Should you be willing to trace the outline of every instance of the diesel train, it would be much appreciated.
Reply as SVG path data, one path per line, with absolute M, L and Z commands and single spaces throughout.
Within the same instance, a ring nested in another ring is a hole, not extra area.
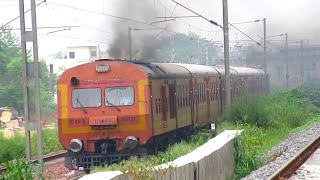
M 58 79 L 58 119 L 59 139 L 64 148 L 68 151 L 65 160 L 66 167 L 73 169 L 83 168 L 88 171 L 91 167 L 108 164 L 126 159 L 133 155 L 141 156 L 147 153 L 149 149 L 156 149 L 162 145 L 171 142 L 198 127 L 207 127 L 214 130 L 217 119 L 224 112 L 224 67 L 176 63 L 159 63 L 119 60 L 102 59 L 74 67 L 64 72 Z M 268 76 L 262 70 L 248 67 L 231 67 L 230 72 L 231 93 L 232 101 L 239 96 L 250 98 L 268 93 Z

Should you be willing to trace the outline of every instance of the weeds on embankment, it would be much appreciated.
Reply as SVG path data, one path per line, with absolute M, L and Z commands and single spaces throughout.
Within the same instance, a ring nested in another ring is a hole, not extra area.
M 24 134 L 16 133 L 14 136 L 6 138 L 0 132 L 0 146 L 1 144 L 0 153 L 0 164 L 3 163 L 16 159 L 19 159 L 25 157 L 25 155 L 26 143 Z M 42 134 L 43 136 L 43 153 L 46 154 L 63 149 L 59 141 L 58 136 L 58 130 L 56 129 L 44 129 Z M 37 142 L 37 138 L 36 134 L 32 134 L 31 136 L 32 146 L 33 144 L 32 149 L 33 155 L 36 155 Z
M 271 148 L 287 138 L 289 133 L 295 131 L 298 127 L 305 126 L 306 123 L 310 125 L 310 121 L 315 122 L 314 118 L 319 114 L 318 108 L 313 105 L 306 95 L 297 90 L 293 90 L 291 91 L 283 91 L 275 93 L 271 95 L 248 101 L 244 99 L 240 99 L 233 103 L 230 108 L 226 110 L 224 117 L 222 118 L 221 125 L 225 128 L 229 126 L 244 129 L 243 135 L 236 138 L 235 141 L 236 180 L 249 174 L 260 166 L 269 161 L 265 155 Z
M 2 173 L 0 173 L 0 180 L 24 180 L 22 179 L 29 180 L 36 178 L 34 177 L 39 177 L 40 173 L 39 172 L 39 164 L 34 163 L 30 162 L 25 162 L 17 160 L 14 160 L 6 163 L 6 171 Z
M 148 156 L 144 158 L 140 158 L 133 157 L 126 161 L 124 161 L 119 164 L 114 164 L 109 166 L 101 167 L 95 167 L 91 172 L 112 171 L 117 170 L 127 174 L 136 179 L 152 179 L 153 173 L 150 173 L 153 171 L 152 167 L 165 163 L 172 161 L 192 151 L 203 144 L 207 142 L 212 137 L 211 133 L 207 130 L 202 130 L 191 137 L 190 142 L 183 141 L 174 145 L 169 147 L 165 152 L 160 153 L 156 156 Z M 160 170 L 160 173 L 164 173 L 168 170 L 170 170 L 170 167 L 167 169 Z

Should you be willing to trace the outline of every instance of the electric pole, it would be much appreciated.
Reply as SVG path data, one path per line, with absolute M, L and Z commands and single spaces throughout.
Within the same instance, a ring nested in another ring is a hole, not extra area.
M 131 33 L 131 29 L 132 31 L 131 27 L 128 27 L 128 33 L 129 43 L 128 41 L 129 45 L 128 49 L 129 55 L 129 60 L 132 60 L 132 44 Z
M 289 88 L 289 79 L 288 64 L 288 33 L 285 34 L 286 42 L 286 57 L 285 62 L 286 60 L 286 67 L 285 65 L 286 69 L 286 87 Z
M 263 22 L 264 32 L 264 71 L 266 75 L 267 73 L 267 69 L 266 54 L 266 18 L 263 18 Z
M 230 75 L 229 56 L 229 34 L 228 23 L 229 25 L 228 18 L 228 4 L 227 0 L 222 0 L 223 6 L 223 23 L 224 41 L 224 51 L 225 69 L 225 91 L 226 105 L 227 107 L 231 105 L 231 97 L 230 80 Z
M 304 58 L 303 54 L 304 56 L 303 50 L 304 52 L 303 45 L 303 40 L 300 41 L 301 49 L 301 56 L 300 60 L 301 64 L 301 81 L 303 86 L 304 80 L 304 59 L 302 58 Z
M 42 172 L 43 155 L 42 152 L 42 133 L 41 120 L 40 97 L 40 85 L 39 70 L 38 51 L 37 32 L 36 13 L 36 9 L 35 0 L 31 0 L 31 19 L 32 27 L 31 31 L 26 31 L 25 24 L 25 17 L 24 6 L 25 8 L 24 0 L 19 0 L 20 24 L 21 40 L 22 56 L 23 78 L 24 84 L 23 88 L 24 102 L 24 113 L 25 125 L 26 147 L 26 160 L 29 161 L 31 160 L 31 141 L 30 139 L 31 131 L 37 131 L 37 145 L 38 161 L 41 166 L 40 172 Z M 32 56 L 33 60 L 33 74 L 28 74 L 28 64 L 32 64 L 27 62 L 27 56 L 26 43 L 31 41 L 33 45 L 33 52 Z M 31 88 L 35 90 L 34 102 L 35 116 L 36 119 L 32 120 L 30 117 L 31 108 L 29 107 L 32 103 L 29 97 Z

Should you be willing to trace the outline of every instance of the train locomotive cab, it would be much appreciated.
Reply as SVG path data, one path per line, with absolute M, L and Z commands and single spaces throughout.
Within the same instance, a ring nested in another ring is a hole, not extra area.
M 135 153 L 139 156 L 143 152 L 137 151 L 138 147 L 142 147 L 152 135 L 150 128 L 149 117 L 149 110 L 148 73 L 134 64 L 124 61 L 105 60 L 81 65 L 68 70 L 61 75 L 58 81 L 58 109 L 59 139 L 64 148 L 68 151 L 65 162 L 66 167 L 73 169 L 83 168 L 88 169 L 92 166 L 97 166 L 112 163 L 124 159 Z

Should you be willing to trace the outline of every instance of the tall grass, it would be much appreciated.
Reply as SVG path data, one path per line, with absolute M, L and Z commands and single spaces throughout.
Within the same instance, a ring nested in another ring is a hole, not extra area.
M 236 125 L 240 129 L 244 129 L 244 134 L 235 139 L 236 155 L 235 153 L 236 161 L 236 180 L 247 175 L 251 172 L 270 160 L 266 155 L 267 151 L 286 138 L 287 138 L 288 134 L 298 127 L 308 123 L 309 120 L 314 118 L 319 112 L 318 108 L 314 106 L 308 98 L 301 91 L 293 90 L 288 92 L 284 91 L 278 92 L 272 95 L 263 97 L 250 101 L 244 99 L 240 99 L 232 104 L 226 111 L 222 120 L 224 123 L 229 122 L 232 126 Z
M 14 136 L 8 138 L 4 137 L 4 135 L 0 133 L 0 163 L 4 163 L 8 161 L 10 161 L 14 159 L 19 159 L 25 157 L 25 155 L 26 143 L 24 134 L 15 133 Z M 63 149 L 59 142 L 57 129 L 44 129 L 43 132 L 43 153 L 45 154 Z M 32 145 L 32 150 L 33 154 L 31 155 L 36 155 L 37 142 L 37 138 L 36 134 L 32 134 L 31 137 Z
M 254 125 L 258 127 L 265 128 L 277 128 L 285 126 L 285 127 L 294 128 L 301 125 L 305 123 L 307 119 L 315 116 L 319 111 L 303 94 L 298 91 L 294 91 L 288 92 L 282 91 L 272 95 L 263 97 L 250 101 L 244 99 L 240 99 L 232 104 L 226 111 L 225 115 L 223 118 L 224 121 L 229 121 L 235 124 L 249 124 Z
M 311 81 L 307 82 L 300 87 L 295 90 L 299 92 L 302 94 L 307 97 L 308 97 L 315 106 L 320 107 L 320 82 L 318 81 Z
M 24 180 L 22 179 L 30 180 L 35 178 L 35 177 L 40 175 L 39 171 L 36 170 L 39 169 L 39 165 L 29 162 L 24 162 L 17 160 L 13 160 L 15 161 L 7 162 L 6 165 L 6 171 L 0 174 L 0 180 Z
M 152 171 L 152 167 L 165 163 L 175 160 L 179 157 L 191 152 L 192 151 L 206 142 L 211 138 L 211 133 L 207 130 L 202 130 L 197 133 L 193 135 L 189 142 L 183 141 L 174 145 L 169 147 L 165 152 L 160 153 L 156 156 L 149 156 L 144 158 L 140 158 L 133 157 L 126 161 L 124 161 L 119 164 L 114 164 L 109 166 L 101 167 L 95 167 L 91 172 L 109 171 L 118 170 L 129 175 L 135 179 L 152 179 L 153 176 Z M 166 172 L 168 169 L 165 169 L 159 172 L 161 173 Z M 170 166 L 169 168 L 170 171 Z

